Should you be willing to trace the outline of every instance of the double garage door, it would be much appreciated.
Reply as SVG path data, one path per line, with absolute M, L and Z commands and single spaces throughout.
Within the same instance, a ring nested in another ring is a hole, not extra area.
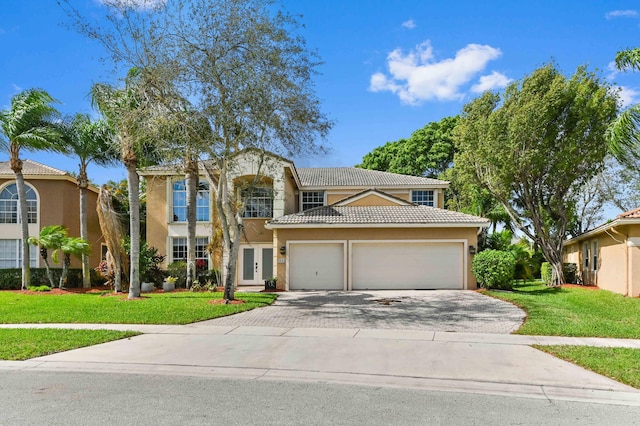
M 348 244 L 346 242 L 300 243 L 290 242 L 289 247 L 289 290 L 365 290 L 402 289 L 464 289 L 464 242 L 434 242 L 424 241 L 414 242 L 374 241 L 353 241 Z

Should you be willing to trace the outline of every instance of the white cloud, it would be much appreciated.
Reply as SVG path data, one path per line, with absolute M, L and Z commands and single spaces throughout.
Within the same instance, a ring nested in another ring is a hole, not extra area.
M 611 19 L 619 17 L 636 17 L 639 13 L 635 10 L 612 10 L 614 11 L 607 12 L 605 15 L 606 19 Z
M 11 83 L 12 87 L 15 93 L 22 92 L 23 90 L 23 88 L 14 83 Z
M 607 68 L 610 72 L 609 73 L 606 77 L 608 80 L 612 80 L 619 74 L 619 70 L 617 69 L 615 61 L 610 61 L 607 67 Z
M 624 86 L 620 86 L 618 94 L 620 103 L 622 108 L 625 108 L 640 101 L 640 91 Z
M 401 24 L 402 26 L 408 29 L 412 29 L 416 28 L 417 25 L 413 19 L 409 19 Z
M 427 100 L 440 100 L 444 101 L 461 100 L 465 97 L 461 89 L 486 67 L 488 62 L 499 57 L 502 53 L 499 49 L 486 45 L 470 44 L 456 52 L 455 58 L 447 58 L 439 61 L 435 59 L 430 41 L 426 41 L 405 55 L 401 49 L 396 49 L 388 54 L 387 59 L 388 75 L 379 72 L 371 76 L 369 90 L 373 92 L 389 91 L 397 95 L 404 104 L 416 105 Z M 486 84 L 490 83 L 492 78 L 496 83 L 497 78 L 492 75 Z
M 507 86 L 507 85 L 514 80 L 509 78 L 505 75 L 494 70 L 491 74 L 482 76 L 480 77 L 479 82 L 471 87 L 471 91 L 477 93 L 482 93 L 486 91 L 503 88 Z
M 123 6 L 143 10 L 149 10 L 158 8 L 165 5 L 167 0 L 98 0 L 99 3 L 108 5 Z

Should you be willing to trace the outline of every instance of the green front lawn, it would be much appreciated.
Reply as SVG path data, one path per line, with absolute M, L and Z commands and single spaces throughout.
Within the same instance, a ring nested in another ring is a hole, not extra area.
M 514 292 L 487 291 L 486 294 L 515 304 L 525 310 L 528 315 L 524 325 L 515 333 L 529 335 L 546 335 L 588 337 L 640 338 L 640 299 L 626 297 L 604 290 L 593 290 L 585 288 L 552 288 L 539 283 L 516 284 Z
M 139 333 L 129 331 L 93 330 L 40 329 L 0 329 L 0 360 L 24 360 L 59 352 L 102 343 L 138 335 Z
M 222 298 L 222 293 L 202 293 L 182 292 L 145 294 L 141 299 L 127 300 L 125 296 L 102 295 L 89 293 L 57 295 L 47 294 L 30 295 L 7 291 L 0 291 L 0 323 L 97 323 L 142 324 L 185 324 L 220 317 L 269 305 L 276 299 L 277 295 L 266 293 L 236 293 L 236 298 L 245 302 L 241 304 L 208 304 L 209 300 Z
M 544 351 L 562 359 L 572 362 L 585 368 L 636 388 L 640 388 L 640 349 L 620 348 L 607 348 L 583 346 L 545 346 L 535 345 L 534 347 Z

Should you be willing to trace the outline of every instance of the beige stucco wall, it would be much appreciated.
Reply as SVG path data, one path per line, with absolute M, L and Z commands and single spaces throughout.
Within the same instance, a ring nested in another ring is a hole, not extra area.
M 382 197 L 375 194 L 371 194 L 353 201 L 344 205 L 351 206 L 396 206 L 400 204 L 398 201 L 391 200 Z
M 40 229 L 52 225 L 60 225 L 66 227 L 70 236 L 79 237 L 80 233 L 79 190 L 75 183 L 65 179 L 33 179 L 27 176 L 25 181 L 35 189 L 38 194 L 39 206 L 39 223 Z M 89 259 L 91 268 L 95 268 L 100 263 L 102 238 L 96 210 L 97 196 L 95 191 L 88 189 L 87 194 L 87 211 L 88 239 L 92 249 Z M 15 235 L 18 239 L 20 224 L 3 224 L 2 227 L 7 229 L 11 228 L 11 236 L 17 231 Z M 71 268 L 81 268 L 81 261 L 73 256 L 71 263 Z M 0 188 L 16 181 L 12 179 L 0 179 Z M 4 238 L 10 233 L 0 228 Z M 38 266 L 43 267 L 42 263 L 38 256 Z M 37 232 L 30 232 L 30 236 L 37 236 Z M 53 263 L 54 267 L 59 266 Z
M 292 214 L 298 212 L 299 207 L 299 197 L 296 189 L 297 185 L 290 170 L 287 168 L 285 171 L 285 215 Z
M 357 194 L 369 188 L 360 188 L 358 189 L 348 190 L 344 189 L 336 190 L 327 190 L 327 205 L 330 205 Z M 411 201 L 411 189 L 385 188 L 375 188 L 380 191 L 409 202 Z M 437 189 L 436 207 L 440 208 L 444 208 L 444 189 Z M 370 204 L 360 204 L 363 205 L 372 205 Z M 391 205 L 389 204 L 379 204 L 382 205 Z
M 167 212 L 167 176 L 148 176 L 146 183 L 146 202 L 147 212 L 146 233 L 148 245 L 155 247 L 160 255 L 167 256 L 167 239 L 168 235 Z M 166 268 L 166 259 L 164 266 Z
M 441 240 L 446 239 L 467 240 L 469 245 L 477 246 L 477 228 L 309 228 L 287 229 L 282 228 L 275 230 L 274 242 L 276 247 L 286 246 L 287 241 L 326 240 L 412 240 L 428 239 Z M 279 253 L 279 250 L 275 250 L 274 259 L 276 263 L 278 280 L 277 285 L 279 289 L 286 289 L 286 263 L 280 263 L 286 256 Z M 467 266 L 468 288 L 473 289 L 477 288 L 476 280 L 471 271 L 472 256 L 465 253 L 467 257 Z
M 564 261 L 576 263 L 582 271 L 585 284 L 595 284 L 600 288 L 621 294 L 636 297 L 640 296 L 640 247 L 634 245 L 632 239 L 640 237 L 640 225 L 627 225 L 616 227 L 588 238 L 572 242 L 565 246 Z M 583 259 L 583 243 L 588 242 L 592 248 L 593 241 L 598 241 L 598 270 L 594 274 L 590 264 L 589 271 L 585 270 Z

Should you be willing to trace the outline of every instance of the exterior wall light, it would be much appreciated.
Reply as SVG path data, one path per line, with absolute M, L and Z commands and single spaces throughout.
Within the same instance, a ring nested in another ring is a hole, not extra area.
M 476 247 L 472 245 L 470 245 L 469 248 L 469 252 L 471 255 L 475 255 L 476 253 Z
M 286 253 L 286 246 L 281 246 L 279 250 L 279 251 L 281 255 L 285 255 Z

